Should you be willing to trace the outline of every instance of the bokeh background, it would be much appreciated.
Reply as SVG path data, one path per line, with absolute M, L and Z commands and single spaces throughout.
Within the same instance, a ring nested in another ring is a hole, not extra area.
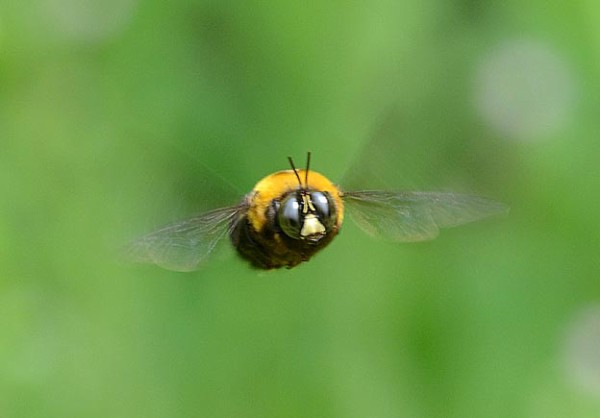
M 0 29 L 0 417 L 600 417 L 600 3 L 591 0 L 506 2 L 444 1 L 309 2 L 105 0 L 37 0 L 1 4 Z M 295 269 L 261 273 L 248 268 L 225 243 L 200 272 L 184 274 L 118 262 L 119 246 L 164 223 L 237 201 L 264 175 L 286 167 L 288 154 L 302 166 L 306 151 L 313 151 L 313 167 L 347 188 L 429 189 L 481 193 L 510 204 L 511 215 L 444 232 L 435 242 L 396 246 L 368 238 L 349 221 L 333 244 L 308 263 Z

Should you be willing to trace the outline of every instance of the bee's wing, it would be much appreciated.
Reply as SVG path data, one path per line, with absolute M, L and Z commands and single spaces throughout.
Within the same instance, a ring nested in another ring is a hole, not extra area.
M 367 191 L 357 191 L 355 192 L 344 192 L 344 200 L 354 221 L 368 234 L 396 242 L 410 242 L 430 240 L 437 236 L 440 228 L 452 227 L 479 220 L 494 215 L 508 212 L 508 207 L 501 203 L 484 197 L 452 193 L 432 192 L 405 192 Z
M 240 205 L 213 210 L 189 219 L 174 223 L 134 240 L 124 248 L 124 257 L 133 262 L 155 264 L 167 269 L 177 271 L 192 271 L 197 269 L 200 265 L 210 254 L 217 244 L 229 231 L 236 219 L 243 214 L 247 207 L 244 203 Z

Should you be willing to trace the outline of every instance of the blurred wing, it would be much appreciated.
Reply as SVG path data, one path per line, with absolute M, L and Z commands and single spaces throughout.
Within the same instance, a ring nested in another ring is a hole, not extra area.
M 206 260 L 217 244 L 230 230 L 232 223 L 246 210 L 246 204 L 213 210 L 195 217 L 168 225 L 156 231 L 136 239 L 125 248 L 125 258 L 133 262 L 155 264 L 167 269 L 177 271 L 192 271 L 198 269 L 201 263 Z
M 436 238 L 440 228 L 446 228 L 464 224 L 509 211 L 508 207 L 502 203 L 486 198 L 478 196 L 449 193 L 427 192 L 396 192 L 374 191 L 358 191 L 356 192 L 344 192 L 344 198 L 352 218 L 368 234 L 396 242 L 410 242 L 430 240 Z

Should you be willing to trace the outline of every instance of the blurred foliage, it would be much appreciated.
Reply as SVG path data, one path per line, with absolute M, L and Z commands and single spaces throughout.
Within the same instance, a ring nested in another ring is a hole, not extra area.
M 597 417 L 600 412 L 600 336 L 588 327 L 574 327 L 582 311 L 600 303 L 599 214 L 600 4 L 592 1 L 557 2 L 391 1 L 372 2 L 152 1 L 37 0 L 2 4 L 0 24 L 0 416 L 5 417 L 521 417 Z M 199 273 L 181 274 L 116 262 L 120 244 L 163 223 L 238 200 L 264 175 L 286 167 L 288 154 L 302 161 L 307 150 L 313 151 L 313 167 L 346 187 L 441 189 L 482 193 L 507 202 L 512 206 L 511 216 L 447 231 L 431 243 L 398 246 L 372 241 L 348 222 L 339 238 L 309 263 L 291 270 L 257 273 L 238 260 L 226 244 Z

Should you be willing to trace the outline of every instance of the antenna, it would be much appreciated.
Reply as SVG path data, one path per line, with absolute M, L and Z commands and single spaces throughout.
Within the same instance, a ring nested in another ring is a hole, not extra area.
M 310 166 L 311 154 L 310 150 L 308 153 L 307 151 L 307 157 L 305 173 L 305 188 L 308 188 L 308 177 Z
M 291 157 L 289 156 L 288 155 L 288 160 L 296 176 L 300 186 L 302 189 L 302 182 L 298 173 Z

